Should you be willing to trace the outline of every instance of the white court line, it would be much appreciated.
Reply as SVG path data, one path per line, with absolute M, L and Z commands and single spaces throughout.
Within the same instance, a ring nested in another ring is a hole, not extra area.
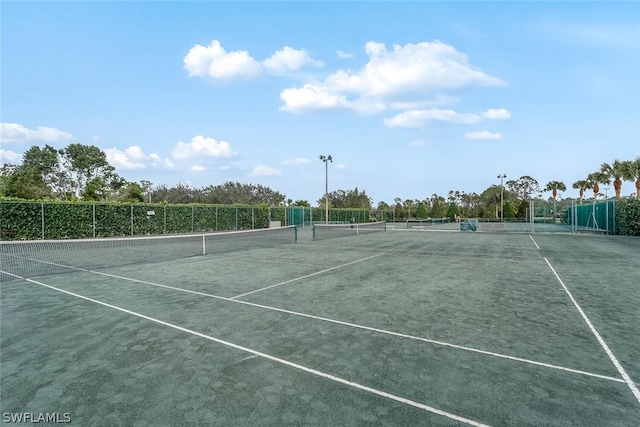
M 529 236 L 533 242 L 537 249 L 541 249 L 540 248 L 537 243 L 531 235 L 529 235 Z
M 420 337 L 396 332 L 342 321 L 308 314 L 249 302 L 215 295 L 202 292 L 165 285 L 138 279 L 74 267 L 67 267 L 69 268 L 89 273 L 152 286 L 221 300 L 250 306 L 263 309 L 311 319 L 369 331 L 428 343 L 465 351 L 481 354 L 504 359 L 567 372 L 617 382 L 625 382 L 622 379 L 588 372 L 546 363 L 488 351 Z M 40 261 L 58 266 L 64 265 L 42 261 Z M 8 273 L 6 273 L 16 277 L 21 277 Z
M 171 328 L 233 348 L 287 366 L 345 385 L 392 400 L 411 406 L 473 426 L 486 426 L 486 425 L 424 404 L 363 385 L 320 371 L 310 368 L 264 353 L 245 347 L 189 329 L 129 310 L 88 297 L 65 290 L 30 279 L 23 279 L 29 282 L 78 298 L 94 303 L 140 318 Z M 13 275 L 15 277 L 22 277 Z
M 602 347 L 605 351 L 609 358 L 616 368 L 640 404 L 640 391 L 617 359 L 606 343 L 575 299 L 546 257 L 544 259 L 555 276 L 575 306 Z
M 303 276 L 272 285 L 245 293 L 229 298 L 233 300 L 252 294 L 276 287 L 286 284 L 290 283 L 310 277 L 324 273 L 347 266 L 351 265 L 371 259 L 385 254 L 381 253 L 375 255 L 343 264 L 323 270 L 319 271 Z

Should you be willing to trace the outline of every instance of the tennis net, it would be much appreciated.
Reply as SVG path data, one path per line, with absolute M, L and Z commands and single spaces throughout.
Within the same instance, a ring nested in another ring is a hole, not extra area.
M 92 239 L 20 241 L 0 242 L 0 281 L 6 281 L 18 278 L 30 278 L 74 271 L 95 270 L 128 265 L 150 263 L 225 252 L 274 247 L 298 241 L 296 225 L 272 228 L 201 234 Z
M 313 240 L 321 240 L 365 234 L 367 234 L 386 231 L 386 222 L 380 221 L 382 222 L 377 222 L 353 224 L 324 224 L 318 223 L 313 225 Z

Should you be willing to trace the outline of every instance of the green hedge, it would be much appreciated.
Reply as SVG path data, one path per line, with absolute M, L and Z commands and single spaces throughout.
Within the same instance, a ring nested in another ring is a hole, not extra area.
M 236 206 L 190 205 L 119 204 L 91 204 L 72 202 L 43 202 L 1 201 L 0 206 L 0 240 L 66 239 L 183 233 L 220 231 L 241 229 L 268 228 L 270 220 L 277 220 L 285 224 L 284 208 Z
M 268 228 L 270 221 L 278 221 L 283 225 L 292 220 L 286 211 L 294 208 L 258 206 L 178 205 L 156 204 L 109 204 L 73 202 L 34 202 L 7 200 L 1 200 L 0 205 L 0 240 L 69 239 L 103 237 L 133 236 Z M 343 222 L 368 222 L 370 211 L 362 209 L 330 209 L 330 221 Z M 324 221 L 324 209 L 313 209 L 313 221 Z
M 623 199 L 620 199 L 616 204 L 616 234 L 635 236 L 640 236 L 640 199 L 630 198 Z

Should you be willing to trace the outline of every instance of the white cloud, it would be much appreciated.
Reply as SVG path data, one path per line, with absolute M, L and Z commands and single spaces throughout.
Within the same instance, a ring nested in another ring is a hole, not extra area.
M 204 46 L 197 44 L 192 47 L 184 58 L 184 67 L 189 73 L 190 77 L 194 76 L 215 79 L 228 79 L 242 77 L 251 77 L 261 73 L 261 66 L 255 59 L 251 57 L 247 51 L 236 51 L 228 52 L 223 48 L 218 40 L 213 40 L 208 46 Z
M 154 167 L 158 167 L 159 166 L 164 167 L 168 169 L 174 169 L 175 165 L 171 160 L 166 158 L 162 159 L 158 154 L 154 153 L 153 153 L 149 155 L 149 156 Z
M 503 136 L 499 133 L 494 133 L 487 131 L 478 131 L 476 132 L 471 132 L 464 134 L 465 138 L 469 139 L 482 140 L 501 140 Z
M 0 149 L 0 164 L 4 165 L 5 164 L 20 164 L 22 161 L 22 154 L 17 153 L 13 151 L 9 150 Z
M 347 59 L 353 57 L 353 55 L 349 53 L 344 52 L 340 50 L 337 50 L 336 52 L 338 57 L 342 59 Z
M 281 175 L 281 172 L 277 169 L 262 165 L 259 165 L 254 168 L 252 172 L 249 173 L 249 176 L 254 177 L 262 177 L 277 176 Z
M 150 165 L 156 167 L 160 166 L 171 170 L 174 166 L 172 162 L 168 159 L 162 159 L 159 155 L 155 153 L 148 155 L 144 153 L 141 147 L 137 146 L 130 146 L 124 150 L 120 150 L 116 148 L 110 148 L 103 150 L 107 156 L 108 162 L 117 169 L 132 170 L 145 169 Z
M 295 113 L 302 113 L 306 111 L 342 108 L 350 108 L 351 103 L 347 100 L 345 95 L 333 94 L 325 87 L 312 84 L 306 84 L 301 88 L 293 88 L 285 89 L 280 93 L 280 97 L 284 102 L 284 106 L 281 107 L 281 110 L 288 111 Z
M 250 78 L 258 75 L 265 71 L 278 74 L 297 71 L 305 66 L 320 67 L 324 65 L 322 61 L 312 58 L 305 49 L 295 49 L 287 45 L 276 52 L 270 57 L 261 61 L 256 60 L 246 51 L 226 51 L 218 40 L 213 40 L 207 47 L 199 44 L 194 45 L 183 59 L 184 67 L 188 72 L 190 77 L 200 77 L 212 80 L 229 80 L 239 78 Z
M 231 148 L 229 143 L 225 141 L 218 141 L 213 138 L 206 138 L 201 135 L 193 137 L 190 143 L 178 142 L 172 151 L 172 155 L 174 159 L 179 160 L 195 159 L 203 157 L 226 158 L 235 156 L 237 154 Z
M 26 128 L 22 125 L 15 123 L 0 123 L 0 142 L 5 143 L 25 143 L 33 141 L 39 141 L 48 143 L 61 142 L 67 142 L 74 139 L 73 135 L 55 128 L 38 126 L 35 130 Z
M 380 104 L 384 109 L 387 103 L 403 98 L 401 102 L 415 102 L 415 97 L 437 94 L 443 91 L 478 85 L 505 85 L 502 80 L 484 73 L 470 65 L 466 56 L 451 46 L 438 41 L 393 46 L 391 51 L 384 44 L 371 41 L 364 46 L 369 59 L 362 69 L 356 72 L 349 70 L 339 70 L 320 82 L 307 83 L 300 88 L 289 88 L 281 91 L 281 98 L 284 103 L 282 110 L 294 112 L 340 108 L 349 108 L 366 115 L 380 111 Z M 367 107 L 373 102 L 379 105 L 375 108 Z
M 489 109 L 485 111 L 482 115 L 484 118 L 491 119 L 508 119 L 511 117 L 511 113 L 507 110 L 503 108 L 504 109 Z
M 387 119 L 383 119 L 386 127 L 395 127 L 418 128 L 426 126 L 430 121 L 438 121 L 459 124 L 474 124 L 482 121 L 482 117 L 478 115 L 468 113 L 464 114 L 458 113 L 452 110 L 432 109 L 428 110 L 409 110 Z
M 203 172 L 207 170 L 207 168 L 203 166 L 199 165 L 194 165 L 190 167 L 190 171 L 195 172 Z
M 129 170 L 142 169 L 146 168 L 147 155 L 146 157 L 139 146 L 133 146 L 122 151 L 116 148 L 109 148 L 104 150 L 107 157 L 107 160 L 110 164 L 118 169 L 124 169 Z
M 311 57 L 305 49 L 295 49 L 286 45 L 283 49 L 277 51 L 269 58 L 264 60 L 263 63 L 264 67 L 270 71 L 280 73 L 285 72 L 296 71 L 306 65 L 309 65 L 315 67 L 320 67 L 324 65 L 323 61 L 316 60 Z

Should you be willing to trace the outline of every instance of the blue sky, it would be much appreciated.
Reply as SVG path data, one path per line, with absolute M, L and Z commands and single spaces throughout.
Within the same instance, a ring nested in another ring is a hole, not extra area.
M 23 152 L 34 145 L 62 148 L 73 142 L 99 146 L 120 175 L 130 181 L 150 180 L 154 185 L 187 183 L 197 188 L 232 181 L 265 185 L 294 200 L 316 201 L 324 195 L 325 167 L 318 155 L 332 155 L 334 162 L 329 165 L 329 190 L 365 190 L 374 202 L 424 198 L 454 190 L 479 193 L 499 180 L 496 175 L 506 173 L 508 181 L 529 174 L 543 186 L 550 180 L 564 181 L 569 188 L 564 197 L 578 196 L 570 184 L 616 159 L 629 161 L 640 154 L 640 2 L 402 2 L 1 2 L 1 163 L 19 163 Z M 634 193 L 632 183 L 623 183 L 623 195 Z

